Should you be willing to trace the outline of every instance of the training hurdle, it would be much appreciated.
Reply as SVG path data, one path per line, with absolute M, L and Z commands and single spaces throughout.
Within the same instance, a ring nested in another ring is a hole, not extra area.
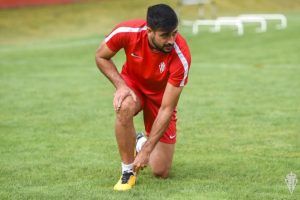
M 238 19 L 242 21 L 242 23 L 259 23 L 260 25 L 261 26 L 256 29 L 256 32 L 266 32 L 267 30 L 267 24 L 266 19 L 260 16 L 250 15 L 252 16 L 246 16 L 240 15 L 239 17 L 238 15 Z
M 274 20 L 278 21 L 279 20 L 280 22 L 281 23 L 276 26 L 279 29 L 283 29 L 287 27 L 287 18 L 282 14 L 245 14 L 238 16 L 241 17 L 261 17 L 265 19 L 266 20 Z
M 237 31 L 238 35 L 243 35 L 244 31 L 242 21 L 236 18 L 230 17 L 221 17 L 214 20 L 193 20 L 195 21 L 187 20 L 182 20 L 181 23 L 182 25 L 187 26 L 192 26 L 192 30 L 193 34 L 197 34 L 199 31 L 199 26 L 210 26 L 212 27 L 211 31 L 214 32 L 220 32 L 221 30 L 221 26 L 233 26 L 237 28 Z
M 244 33 L 244 27 L 242 21 L 235 17 L 220 17 L 216 19 L 216 22 L 214 28 L 212 29 L 214 33 L 215 32 L 220 32 L 221 28 L 221 26 L 233 26 L 237 28 L 237 31 L 238 35 L 243 35 Z
M 216 20 L 196 20 L 192 21 L 188 20 L 182 20 L 182 25 L 188 26 L 192 26 L 192 30 L 193 34 L 197 34 L 199 31 L 199 26 L 215 26 L 216 22 Z
M 259 23 L 260 26 L 256 28 L 256 32 L 266 32 L 267 30 L 267 20 L 278 20 L 281 22 L 275 26 L 279 29 L 283 29 L 287 27 L 287 19 L 284 15 L 280 14 L 244 14 L 234 17 L 220 17 L 214 20 L 204 19 L 193 20 L 183 20 L 181 21 L 182 25 L 187 26 L 192 26 L 192 30 L 193 34 L 197 34 L 199 31 L 199 26 L 210 26 L 212 27 L 211 31 L 214 32 L 220 32 L 222 26 L 233 26 L 237 28 L 237 32 L 239 36 L 244 34 L 244 24 L 247 23 Z

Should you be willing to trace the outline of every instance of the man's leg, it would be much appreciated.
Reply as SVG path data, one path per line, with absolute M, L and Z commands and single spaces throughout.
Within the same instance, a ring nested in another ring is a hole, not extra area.
M 133 121 L 134 115 L 141 110 L 141 102 L 138 97 L 136 103 L 130 95 L 123 100 L 120 110 L 116 114 L 115 129 L 115 133 L 122 162 L 122 175 L 120 179 L 114 187 L 114 190 L 123 191 L 131 189 L 135 184 L 136 180 L 136 176 L 133 170 L 133 166 L 135 146 L 136 141 L 135 132 Z
M 127 96 L 122 103 L 120 110 L 116 112 L 115 129 L 115 133 L 121 159 L 124 164 L 129 164 L 133 163 L 134 159 L 134 155 L 136 139 L 135 128 L 134 129 L 133 119 L 134 115 L 141 110 L 141 103 L 138 97 L 136 103 L 131 96 Z
M 149 164 L 152 170 L 152 173 L 156 176 L 162 178 L 168 178 L 169 174 L 172 164 L 173 157 L 175 149 L 175 144 L 169 144 L 161 142 L 158 142 L 154 149 L 150 155 L 150 159 Z

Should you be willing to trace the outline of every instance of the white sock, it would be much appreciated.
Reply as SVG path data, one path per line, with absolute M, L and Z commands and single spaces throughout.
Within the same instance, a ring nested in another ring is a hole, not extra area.
M 122 175 L 125 171 L 128 172 L 133 172 L 133 163 L 129 164 L 124 164 L 123 162 L 121 163 L 122 167 Z
M 136 146 L 136 151 L 138 154 L 141 150 L 144 144 L 147 140 L 147 138 L 145 137 L 140 137 L 142 138 L 138 139 Z

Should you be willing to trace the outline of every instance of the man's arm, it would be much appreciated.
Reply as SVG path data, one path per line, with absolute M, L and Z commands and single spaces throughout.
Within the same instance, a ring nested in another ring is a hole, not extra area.
M 176 87 L 169 83 L 168 83 L 165 90 L 161 106 L 158 112 L 158 114 L 154 122 L 151 130 L 150 135 L 146 143 L 144 144 L 142 149 L 137 156 L 134 162 L 134 165 L 137 172 L 140 168 L 144 167 L 148 164 L 149 160 L 150 154 L 153 150 L 155 146 L 158 142 L 168 127 L 172 115 L 175 109 L 182 91 L 183 87 Z
M 97 50 L 96 52 L 96 56 L 95 58 L 97 66 L 102 73 L 108 78 L 115 87 L 116 91 L 113 103 L 114 105 L 115 110 L 117 111 L 120 109 L 122 102 L 127 96 L 131 95 L 136 102 L 136 96 L 132 90 L 128 87 L 118 71 L 117 68 L 111 59 L 116 53 L 116 52 L 111 51 L 104 42 L 103 42 Z

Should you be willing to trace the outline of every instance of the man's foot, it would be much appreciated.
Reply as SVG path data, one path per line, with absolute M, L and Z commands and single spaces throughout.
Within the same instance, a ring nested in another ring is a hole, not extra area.
M 114 190 L 119 191 L 125 191 L 130 189 L 135 185 L 136 179 L 136 175 L 132 172 L 124 172 L 121 177 L 120 179 L 114 187 Z

